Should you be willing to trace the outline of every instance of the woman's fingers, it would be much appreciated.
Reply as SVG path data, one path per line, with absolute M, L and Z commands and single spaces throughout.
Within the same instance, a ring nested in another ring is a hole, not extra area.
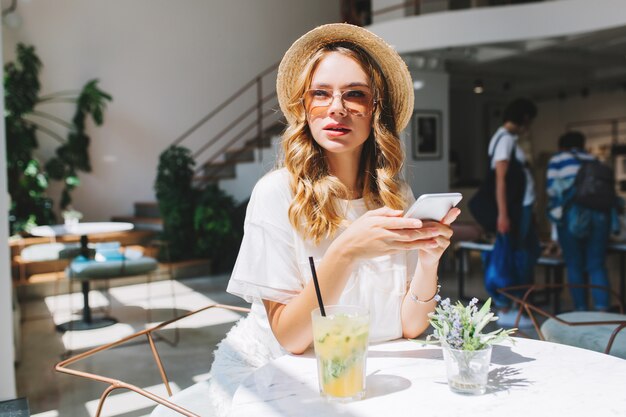
M 449 238 L 452 236 L 453 232 L 452 228 L 448 225 L 442 223 L 434 222 L 426 222 L 424 225 L 424 229 L 434 230 L 437 232 L 432 234 L 435 236 L 438 235 L 443 236 L 447 238 Z
M 416 229 L 388 229 L 388 237 L 393 240 L 408 242 L 412 241 L 428 239 L 432 238 L 439 233 L 431 229 L 427 229 L 420 228 Z
M 378 225 L 386 229 L 418 229 L 423 226 L 423 222 L 419 219 L 415 219 L 402 217 L 380 217 L 379 220 Z
M 388 245 L 395 250 L 431 250 L 439 247 L 439 243 L 434 239 L 428 239 L 424 240 L 417 240 L 405 242 L 403 241 L 394 241 Z
M 403 211 L 402 210 L 398 210 L 392 209 L 386 206 L 384 206 L 377 209 L 373 210 L 367 212 L 366 215 L 371 216 L 379 216 L 398 217 L 403 215 Z
M 461 212 L 461 210 L 455 207 L 450 210 L 449 211 L 446 215 L 442 221 L 442 223 L 446 225 L 450 225 L 452 223 L 457 219 Z

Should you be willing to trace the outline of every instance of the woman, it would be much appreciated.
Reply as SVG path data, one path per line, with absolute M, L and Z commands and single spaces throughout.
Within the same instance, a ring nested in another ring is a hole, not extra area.
M 539 242 L 535 230 L 533 220 L 533 208 L 535 200 L 535 191 L 533 177 L 527 162 L 527 158 L 519 144 L 519 137 L 528 131 L 537 114 L 537 109 L 534 103 L 527 99 L 519 98 L 509 103 L 503 111 L 503 124 L 494 134 L 489 144 L 488 153 L 490 160 L 490 168 L 495 171 L 495 192 L 498 211 L 496 227 L 499 234 L 510 236 L 508 251 L 514 251 L 515 265 L 511 265 L 512 270 L 496 272 L 500 277 L 495 280 L 486 280 L 487 289 L 498 309 L 498 324 L 504 327 L 532 327 L 532 321 L 523 314 L 517 322 L 518 311 L 510 308 L 510 301 L 495 290 L 505 282 L 509 285 L 522 285 L 531 282 L 535 264 L 540 252 Z M 496 244 L 500 244 L 500 239 Z
M 228 412 L 233 394 L 240 382 L 256 368 L 285 353 L 302 354 L 312 342 L 311 311 L 318 306 L 308 260 L 309 255 L 314 258 L 323 300 L 327 304 L 359 304 L 370 309 L 370 340 L 377 341 L 416 337 L 428 327 L 427 314 L 434 309 L 438 292 L 437 269 L 440 257 L 449 244 L 452 233 L 449 225 L 461 211 L 451 209 L 441 224 L 402 217 L 403 211 L 413 200 L 412 191 L 398 179 L 404 158 L 398 132 L 405 127 L 412 113 L 413 87 L 409 72 L 399 55 L 381 39 L 364 29 L 346 24 L 332 24 L 316 28 L 295 42 L 285 54 L 278 70 L 277 90 L 280 107 L 289 122 L 283 137 L 283 167 L 265 176 L 255 185 L 246 214 L 244 239 L 227 290 L 252 303 L 251 313 L 234 327 L 217 349 L 211 372 L 211 399 L 219 416 Z

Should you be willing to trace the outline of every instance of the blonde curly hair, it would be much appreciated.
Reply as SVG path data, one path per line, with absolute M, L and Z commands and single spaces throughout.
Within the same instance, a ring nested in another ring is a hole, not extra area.
M 401 190 L 402 182 L 399 177 L 404 162 L 404 153 L 388 99 L 387 86 L 379 66 L 365 51 L 354 44 L 345 41 L 326 45 L 312 54 L 296 82 L 293 95 L 286 106 L 296 120 L 289 124 L 283 134 L 282 147 L 283 157 L 279 164 L 287 169 L 291 176 L 290 185 L 294 198 L 289 208 L 289 220 L 300 235 L 317 243 L 325 238 L 332 237 L 342 225 L 345 220 L 337 204 L 337 199 L 349 199 L 349 190 L 330 172 L 322 149 L 312 137 L 306 118 L 306 113 L 301 98 L 310 85 L 314 73 L 318 65 L 325 56 L 332 52 L 337 52 L 355 60 L 370 77 L 371 86 L 377 101 L 373 111 L 371 133 L 363 146 L 359 166 L 359 185 L 368 210 L 384 206 L 396 209 L 404 209 L 407 202 Z

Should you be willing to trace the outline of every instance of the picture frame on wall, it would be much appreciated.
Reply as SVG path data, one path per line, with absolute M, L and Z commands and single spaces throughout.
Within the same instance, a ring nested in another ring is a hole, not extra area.
M 412 116 L 411 123 L 411 136 L 412 156 L 414 160 L 437 160 L 442 158 L 442 112 L 435 110 L 415 110 Z

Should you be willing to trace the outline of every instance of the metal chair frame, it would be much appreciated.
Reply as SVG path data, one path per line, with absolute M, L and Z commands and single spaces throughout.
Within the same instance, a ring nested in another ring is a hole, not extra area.
M 560 291 L 564 289 L 576 288 L 593 289 L 600 289 L 608 292 L 610 297 L 616 298 L 620 314 L 624 314 L 624 307 L 621 301 L 619 294 L 607 287 L 587 284 L 548 284 L 540 285 L 530 284 L 507 287 L 498 289 L 497 291 L 519 305 L 519 309 L 516 321 L 513 327 L 517 327 L 523 310 L 525 311 L 531 320 L 540 340 L 546 341 L 536 315 L 542 316 L 548 319 L 552 319 L 561 324 L 568 326 L 617 325 L 610 337 L 606 347 L 604 353 L 609 354 L 616 337 L 626 326 L 626 320 L 589 321 L 579 322 L 568 321 L 548 312 L 534 304 L 530 299 L 532 294 L 537 291 Z M 514 293 L 523 293 L 521 298 Z
M 72 369 L 69 366 L 83 359 L 93 356 L 98 353 L 127 343 L 143 336 L 146 336 L 155 362 L 167 391 L 169 398 L 173 395 L 166 372 L 156 346 L 153 335 L 159 330 L 169 325 L 177 322 L 191 316 L 213 308 L 221 308 L 234 311 L 246 313 L 250 311 L 248 308 L 219 304 L 212 304 L 161 323 L 150 328 L 138 332 L 114 342 L 95 348 L 62 361 L 55 365 L 55 370 L 58 372 L 104 383 L 108 385 L 101 394 L 96 412 L 95 417 L 100 417 L 105 402 L 108 397 L 114 390 L 125 389 L 134 392 L 175 411 L 186 417 L 200 417 L 200 416 L 184 408 L 179 406 L 165 398 L 145 390 L 132 384 L 106 376 Z

